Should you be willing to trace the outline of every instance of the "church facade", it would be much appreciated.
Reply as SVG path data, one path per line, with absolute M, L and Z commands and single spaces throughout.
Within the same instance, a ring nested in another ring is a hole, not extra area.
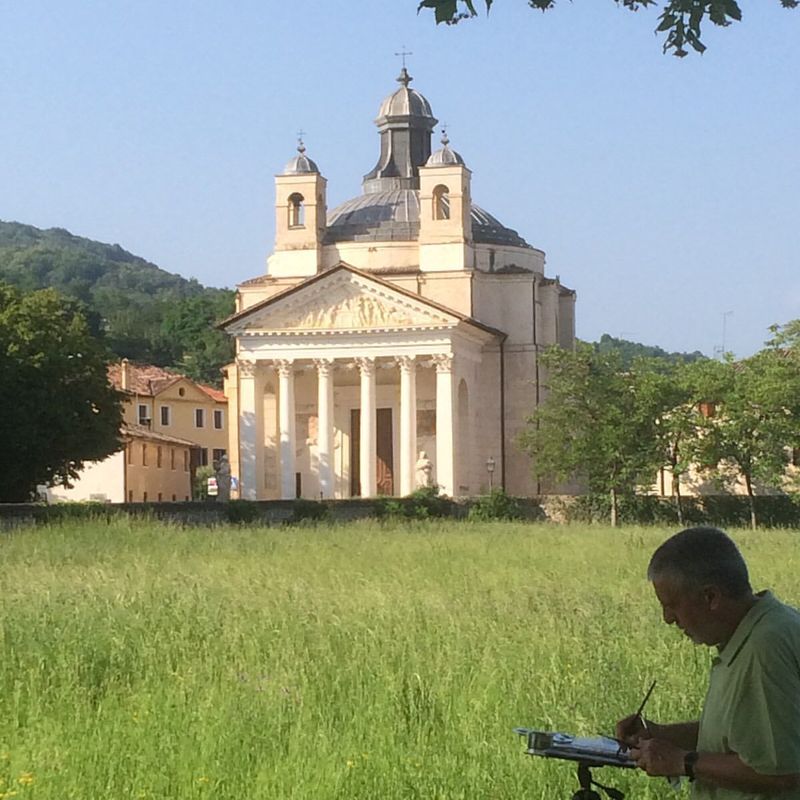
M 551 344 L 573 347 L 575 293 L 544 274 L 544 254 L 471 201 L 471 172 L 444 135 L 441 147 L 432 153 L 431 141 L 436 121 L 426 97 L 410 87 L 411 78 L 403 67 L 398 88 L 382 102 L 376 122 L 381 138 L 377 165 L 363 179 L 363 193 L 328 212 L 326 179 L 302 146 L 275 181 L 276 241 L 265 274 L 238 285 L 235 313 L 220 325 L 236 342 L 236 359 L 225 372 L 230 423 L 229 450 L 233 474 L 239 477 L 240 496 L 247 499 L 332 498 L 408 494 L 423 483 L 436 483 L 448 496 L 469 496 L 499 485 L 517 496 L 537 493 L 528 458 L 514 443 L 540 398 L 538 352 Z

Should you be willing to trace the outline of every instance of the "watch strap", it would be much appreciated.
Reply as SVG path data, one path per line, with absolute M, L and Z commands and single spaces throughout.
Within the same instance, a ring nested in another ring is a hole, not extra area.
M 695 779 L 694 768 L 700 754 L 696 751 L 688 751 L 684 757 L 684 773 L 692 783 Z

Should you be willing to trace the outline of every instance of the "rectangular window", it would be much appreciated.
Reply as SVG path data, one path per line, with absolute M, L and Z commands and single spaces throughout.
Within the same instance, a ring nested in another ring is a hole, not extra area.
M 170 448 L 170 468 L 173 470 L 177 469 L 176 468 L 175 464 L 176 460 L 175 455 L 175 448 Z
M 221 458 L 226 455 L 226 450 L 221 448 L 214 448 L 212 454 L 213 464 L 218 464 Z
M 171 424 L 171 410 L 169 406 L 162 405 L 160 408 L 160 416 L 161 426 L 165 427 L 169 427 Z
M 195 428 L 203 428 L 205 425 L 205 409 L 199 408 L 195 410 Z
M 201 448 L 200 453 L 200 466 L 208 466 L 208 448 Z
M 183 459 L 183 468 L 185 472 L 189 472 L 189 454 L 188 450 L 184 450 L 183 453 L 184 458 Z
M 214 411 L 214 428 L 220 431 L 223 427 L 223 414 L 222 410 L 216 409 Z
M 176 494 L 172 494 L 172 502 L 176 502 Z
M 157 468 L 161 468 L 162 466 L 162 448 L 161 446 L 157 446 Z
M 148 494 L 149 493 L 145 492 L 143 494 L 143 502 L 147 502 L 148 500 Z
M 147 466 L 147 446 L 144 442 L 142 445 L 142 464 L 143 466 Z
M 133 442 L 128 442 L 126 446 L 127 463 L 132 465 L 133 461 Z
M 138 404 L 138 408 L 137 417 L 139 425 L 148 426 L 151 420 L 149 410 L 147 404 Z
M 162 502 L 162 494 L 160 491 L 158 494 L 158 501 L 159 503 Z
M 129 490 L 128 493 L 128 502 L 132 503 L 133 501 L 133 490 Z

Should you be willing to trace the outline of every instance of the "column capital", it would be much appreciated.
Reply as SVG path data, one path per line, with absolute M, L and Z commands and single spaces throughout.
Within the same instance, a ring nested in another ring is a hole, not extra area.
M 241 359 L 237 359 L 236 362 L 237 369 L 240 377 L 250 378 L 254 377 L 257 365 L 255 361 Z
M 315 358 L 313 361 L 319 375 L 323 375 L 327 377 L 331 375 L 333 371 L 334 359 L 328 358 Z
M 287 378 L 293 373 L 293 366 L 294 362 L 293 359 L 275 359 L 273 363 L 280 377 Z
M 416 356 L 395 356 L 395 362 L 402 372 L 410 372 L 414 371 L 416 364 Z
M 437 373 L 447 373 L 452 372 L 454 357 L 452 354 L 436 354 L 432 356 L 432 360 L 435 366 Z
M 376 367 L 376 359 L 373 357 L 358 357 L 353 360 L 363 376 L 369 377 L 374 374 Z

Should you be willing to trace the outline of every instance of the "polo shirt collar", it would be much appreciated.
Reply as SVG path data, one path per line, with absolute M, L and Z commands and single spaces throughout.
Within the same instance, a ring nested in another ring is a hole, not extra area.
M 778 601 L 770 591 L 762 591 L 755 596 L 759 599 L 742 619 L 729 640 L 723 647 L 718 649 L 718 661 L 725 665 L 730 665 L 746 641 L 757 622 L 767 613 L 778 605 Z

